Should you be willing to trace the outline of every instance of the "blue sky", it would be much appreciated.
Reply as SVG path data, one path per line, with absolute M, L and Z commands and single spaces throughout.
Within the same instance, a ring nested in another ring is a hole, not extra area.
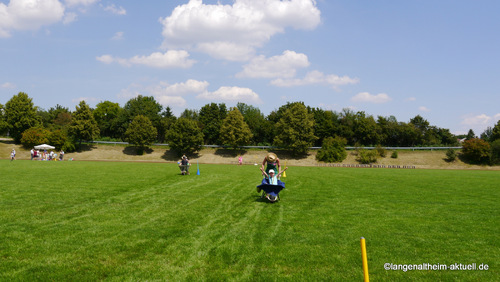
M 123 105 L 136 95 L 153 96 L 164 106 L 170 106 L 177 116 L 186 108 L 198 110 L 208 102 L 225 103 L 229 108 L 240 101 L 258 107 L 266 115 L 287 102 L 302 101 L 308 106 L 338 111 L 347 108 L 377 117 L 394 115 L 399 121 L 407 122 L 416 115 L 421 115 L 433 125 L 449 129 L 456 134 L 466 133 L 470 128 L 479 136 L 488 126 L 493 127 L 500 118 L 500 16 L 500 1 L 396 0 L 365 1 L 309 0 L 218 0 L 150 1 L 116 0 L 0 0 L 0 103 L 4 104 L 18 92 L 26 92 L 37 106 L 48 109 L 59 104 L 74 110 L 81 99 L 93 107 L 101 101 L 109 100 Z

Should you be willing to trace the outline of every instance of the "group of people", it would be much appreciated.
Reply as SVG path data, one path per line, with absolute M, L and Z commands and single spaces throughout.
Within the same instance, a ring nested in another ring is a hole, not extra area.
M 59 155 L 58 155 L 52 151 L 48 152 L 46 151 L 48 150 L 43 150 L 41 153 L 40 150 L 33 149 L 32 148 L 30 152 L 31 156 L 31 160 L 37 159 L 39 160 L 43 160 L 47 161 L 56 160 L 62 161 L 64 157 L 64 153 L 65 154 L 63 150 L 60 151 Z

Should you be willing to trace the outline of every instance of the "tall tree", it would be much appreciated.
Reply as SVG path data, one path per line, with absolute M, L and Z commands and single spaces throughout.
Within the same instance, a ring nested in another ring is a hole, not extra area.
M 202 125 L 202 131 L 204 135 L 205 140 L 205 144 L 221 144 L 220 135 L 220 129 L 223 121 L 227 115 L 227 111 L 226 107 L 224 103 L 218 104 L 212 103 L 204 106 L 200 109 L 199 116 L 199 120 Z
M 315 143 L 316 146 L 322 146 L 324 139 L 328 137 L 332 137 L 339 134 L 339 115 L 329 110 L 325 110 L 318 108 L 314 109 L 311 109 L 314 117 L 314 135 L 318 137 Z
M 471 128 L 468 132 L 467 137 L 466 135 L 466 140 L 468 140 L 475 139 L 476 137 L 474 132 Z
M 429 122 L 419 115 L 418 115 L 411 119 L 409 123 L 413 125 L 419 134 L 418 135 L 415 141 L 415 145 L 421 145 L 425 144 L 425 135 L 426 135 L 429 128 Z
M 374 145 L 379 144 L 381 139 L 379 133 L 379 128 L 376 122 L 372 116 L 366 116 L 365 111 L 358 111 L 354 116 L 354 129 L 353 127 L 354 134 L 353 138 L 354 143 L 358 143 L 365 146 L 370 145 Z
M 163 108 L 155 99 L 153 96 L 145 96 L 139 95 L 136 97 L 131 99 L 125 104 L 123 114 L 124 115 L 120 117 L 124 131 L 136 116 L 141 115 L 148 117 L 154 126 L 158 128 L 160 125 L 160 121 L 161 117 L 160 114 Z
M 7 132 L 8 128 L 9 128 L 8 124 L 6 120 L 6 116 L 5 109 L 4 105 L 0 104 L 0 135 L 2 135 Z
M 244 103 L 237 103 L 237 107 L 243 117 L 245 122 L 249 127 L 253 136 L 251 144 L 258 145 L 260 144 L 265 145 L 270 145 L 272 142 L 272 130 L 271 123 L 267 121 L 265 117 L 258 108 Z
M 37 116 L 37 107 L 33 103 L 31 98 L 24 92 L 20 92 L 14 96 L 6 103 L 5 108 L 5 119 L 9 127 L 9 133 L 14 139 L 16 143 L 19 143 L 22 137 L 22 133 L 29 128 L 38 126 L 41 122 L 40 116 Z
M 299 155 L 307 153 L 309 147 L 311 147 L 317 138 L 314 134 L 314 120 L 313 115 L 309 113 L 304 105 L 300 103 L 294 103 L 291 107 L 286 110 L 276 125 L 276 132 L 278 132 L 274 140 L 275 145 L 291 150 L 292 150 L 293 154 Z
M 151 145 L 153 144 L 156 139 L 157 135 L 157 130 L 147 116 L 139 115 L 134 118 L 134 119 L 130 125 L 125 133 L 125 140 L 130 143 L 138 147 L 138 153 L 142 156 L 143 151 Z
M 163 112 L 161 114 L 161 118 L 159 124 L 157 128 L 158 132 L 158 141 L 160 142 L 164 142 L 166 134 L 173 124 L 175 122 L 176 118 L 172 112 L 171 108 L 168 105 Z
M 500 140 L 500 119 L 494 127 L 493 126 L 492 132 L 489 138 L 489 141 L 492 142 L 497 141 L 495 140 Z
M 220 139 L 223 145 L 229 145 L 234 148 L 240 146 L 249 145 L 252 135 L 250 128 L 244 120 L 243 116 L 237 108 L 232 108 L 227 115 L 227 117 L 223 120 L 222 125 L 220 129 Z
M 203 134 L 200 129 L 196 121 L 190 119 L 182 118 L 178 118 L 174 123 L 168 132 L 167 131 L 166 139 L 169 143 L 170 148 L 176 152 L 179 156 L 185 153 L 190 154 L 196 152 L 200 150 L 203 143 Z
M 90 108 L 85 101 L 81 101 L 77 107 L 76 105 L 76 110 L 73 115 L 71 123 L 69 127 L 69 134 L 74 137 L 75 140 L 79 141 L 80 145 L 83 140 L 89 141 L 93 140 L 99 136 L 99 128 L 95 120 Z
M 119 128 L 120 126 L 118 118 L 119 118 L 123 111 L 119 104 L 109 101 L 104 101 L 97 104 L 93 112 L 93 115 L 99 127 L 101 137 L 108 137 L 117 138 L 121 136 Z

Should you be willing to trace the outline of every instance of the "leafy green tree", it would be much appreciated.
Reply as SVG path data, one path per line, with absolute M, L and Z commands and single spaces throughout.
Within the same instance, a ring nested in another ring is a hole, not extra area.
M 77 107 L 76 105 L 76 110 L 73 115 L 71 123 L 68 130 L 70 135 L 74 137 L 74 141 L 75 140 L 79 141 L 80 145 L 83 140 L 91 141 L 95 139 L 99 136 L 99 128 L 95 120 L 90 108 L 85 101 L 81 101 Z
M 466 140 L 471 140 L 476 138 L 474 131 L 471 129 L 468 131 L 467 137 L 466 135 Z
M 57 129 L 55 130 L 50 132 L 48 139 L 50 145 L 54 146 L 57 150 L 64 149 L 62 150 L 69 151 L 73 151 L 69 148 L 65 148 L 65 144 L 69 141 L 65 130 Z
M 9 134 L 13 137 L 15 142 L 19 143 L 22 137 L 22 133 L 29 128 L 38 126 L 41 122 L 40 118 L 37 114 L 37 109 L 34 105 L 31 98 L 25 93 L 21 92 L 14 96 L 6 103 L 5 108 L 5 113 L 6 121 L 9 126 Z
M 335 162 L 342 162 L 347 156 L 347 152 L 345 147 L 348 141 L 344 138 L 336 136 L 335 138 L 331 137 L 328 137 L 324 139 L 322 146 L 319 150 L 316 156 L 316 160 L 330 163 Z
M 142 154 L 144 150 L 154 143 L 157 137 L 157 130 L 147 116 L 139 115 L 134 118 L 134 119 L 130 125 L 125 133 L 125 140 L 130 143 L 138 147 L 139 154 Z
M 40 127 L 33 127 L 26 130 L 22 133 L 21 143 L 24 147 L 29 149 L 34 147 L 34 146 L 42 144 L 49 143 L 49 141 L 50 131 L 44 128 Z
M 167 132 L 173 124 L 175 122 L 176 118 L 172 112 L 170 107 L 167 106 L 163 112 L 162 111 L 158 128 L 157 126 L 158 134 L 158 141 L 160 142 L 164 142 L 165 138 L 165 136 Z
M 161 117 L 160 114 L 163 108 L 154 98 L 153 96 L 144 96 L 140 95 L 131 99 L 125 104 L 123 113 L 120 117 L 120 122 L 123 127 L 122 129 L 124 133 L 128 126 L 136 116 L 141 115 L 148 117 L 154 126 L 157 128 L 160 126 L 160 121 Z
M 488 141 L 493 142 L 497 140 L 500 140 L 500 119 L 494 127 L 493 127 L 491 135 L 489 139 L 491 139 Z
M 250 128 L 244 120 L 243 116 L 237 108 L 232 108 L 229 112 L 226 117 L 223 121 L 220 130 L 220 139 L 222 144 L 231 146 L 236 149 L 239 146 L 249 145 L 252 135 Z
M 204 135 L 205 140 L 205 144 L 221 144 L 220 135 L 220 129 L 223 121 L 226 117 L 227 111 L 226 107 L 224 103 L 220 104 L 212 103 L 204 106 L 200 109 L 199 116 L 199 120 L 202 125 L 202 131 Z
M 380 143 L 389 146 L 399 146 L 399 129 L 398 131 L 399 125 L 397 119 L 393 116 L 386 117 L 378 116 L 377 121 L 378 128 L 380 129 L 380 139 L 381 139 Z
M 378 154 L 376 150 L 368 150 L 363 148 L 359 148 L 358 150 L 357 148 L 357 156 L 356 160 L 362 164 L 367 164 L 376 163 L 377 161 Z
M 325 110 L 318 108 L 311 110 L 313 114 L 314 118 L 314 135 L 318 137 L 315 145 L 319 146 L 323 144 L 323 140 L 328 137 L 332 137 L 336 135 L 340 134 L 340 122 L 338 114 L 329 110 Z
M 193 120 L 198 121 L 199 119 L 199 112 L 197 110 L 191 109 L 186 109 L 180 114 L 180 118 L 184 118 Z
M 372 115 L 366 116 L 365 111 L 358 111 L 354 116 L 353 125 L 354 125 L 353 132 L 354 134 L 353 139 L 354 143 L 358 143 L 364 145 L 371 145 L 378 144 L 381 138 L 379 134 L 379 129 L 377 124 Z
M 490 158 L 490 144 L 482 139 L 474 138 L 473 139 L 467 140 L 463 143 L 462 150 L 462 155 L 465 160 L 471 163 L 480 164 L 485 164 L 489 162 Z
M 118 103 L 114 103 L 109 101 L 104 101 L 97 104 L 93 112 L 94 119 L 95 119 L 99 127 L 100 131 L 100 136 L 103 137 L 119 138 L 121 136 L 120 129 L 121 123 L 120 125 L 119 118 L 124 110 L 120 106 Z
M 354 111 L 346 108 L 345 107 L 340 114 L 340 136 L 345 137 L 348 143 L 348 144 L 352 145 L 356 144 L 355 133 L 354 134 L 355 123 L 356 117 Z
M 446 161 L 450 162 L 454 162 L 455 161 L 457 157 L 457 154 L 455 150 L 456 149 L 451 148 L 447 149 L 447 150 L 445 154 L 446 156 Z
M 242 103 L 237 103 L 237 107 L 243 116 L 245 122 L 249 127 L 251 131 L 252 135 L 252 144 L 257 145 L 270 145 L 272 142 L 272 136 L 273 136 L 270 122 L 266 120 L 264 114 L 257 108 L 253 106 Z
M 413 125 L 416 130 L 417 134 L 418 133 L 414 142 L 415 145 L 421 145 L 425 144 L 425 136 L 429 128 L 429 122 L 419 115 L 418 115 L 411 119 L 409 123 Z
M 414 125 L 410 123 L 400 122 L 398 124 L 397 131 L 397 135 L 399 139 L 397 146 L 402 146 L 402 147 L 419 145 L 422 139 L 420 135 L 420 132 L 416 129 Z
M 6 116 L 5 109 L 4 105 L 0 104 L 0 135 L 2 135 L 6 133 L 9 127 L 7 122 L 6 121 Z
M 312 146 L 314 142 L 317 138 L 314 134 L 314 119 L 312 114 L 308 112 L 305 106 L 300 103 L 296 103 L 286 110 L 279 121 L 276 125 L 276 132 L 278 132 L 274 140 L 275 145 L 281 147 L 291 150 L 295 155 L 305 154 L 308 152 L 308 148 Z
M 196 121 L 190 119 L 184 118 L 178 118 L 174 123 L 168 132 L 167 131 L 166 139 L 169 143 L 170 148 L 175 151 L 178 155 L 187 154 L 191 154 L 200 150 L 203 143 L 203 134 L 200 129 Z
M 439 141 L 440 139 L 440 144 L 443 145 L 450 146 L 454 146 L 458 145 L 458 141 L 456 137 L 451 133 L 450 133 L 449 129 L 439 128 L 437 128 L 437 133 Z
M 50 117 L 50 114 L 45 110 L 41 108 L 37 107 L 37 116 L 40 121 L 40 126 L 44 128 L 48 128 L 52 125 L 52 121 Z
M 491 143 L 491 163 L 492 165 L 496 165 L 500 164 L 500 139 L 497 139 Z
M 480 138 L 481 139 L 486 140 L 484 141 L 490 142 L 491 136 L 493 132 L 493 128 L 491 127 L 487 127 L 483 133 L 481 133 Z

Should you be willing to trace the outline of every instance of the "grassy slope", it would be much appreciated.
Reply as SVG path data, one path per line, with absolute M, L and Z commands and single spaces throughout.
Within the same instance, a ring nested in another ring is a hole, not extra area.
M 65 154 L 65 160 L 72 158 L 76 160 L 134 161 L 159 162 L 168 162 L 173 163 L 179 160 L 177 156 L 164 147 L 154 147 L 141 156 L 135 154 L 134 148 L 121 145 L 94 145 L 81 152 L 69 153 Z M 471 169 L 494 170 L 500 170 L 500 166 L 482 166 L 466 164 L 459 160 L 449 163 L 445 161 L 445 150 L 425 151 L 410 151 L 404 150 L 399 152 L 397 160 L 390 158 L 390 151 L 387 157 L 378 160 L 378 164 L 386 165 L 415 166 L 416 168 L 445 169 Z M 245 164 L 261 163 L 266 151 L 262 150 L 248 150 L 244 151 L 221 149 L 203 149 L 198 155 L 190 156 L 192 163 L 237 164 L 237 158 L 241 153 Z M 315 166 L 319 164 L 315 159 L 316 151 L 311 151 L 308 156 L 301 158 L 295 158 L 283 152 L 278 152 L 280 159 L 289 166 Z M 30 159 L 29 151 L 8 141 L 0 141 L 0 159 L 9 159 L 12 148 L 15 148 L 17 152 L 17 159 Z M 351 150 L 347 158 L 341 163 L 345 164 L 358 164 Z
M 359 239 L 363 235 L 367 240 L 370 275 L 373 280 L 472 280 L 493 281 L 499 274 L 500 258 L 498 205 L 500 176 L 497 171 L 353 169 L 317 167 L 292 167 L 287 172 L 287 188 L 282 193 L 282 202 L 272 204 L 261 201 L 254 189 L 260 179 L 254 166 L 200 165 L 201 175 L 179 176 L 176 164 L 146 163 L 71 162 L 40 162 L 0 160 L 0 273 L 0 280 L 95 280 L 100 279 L 129 280 L 151 280 L 158 279 L 181 280 L 205 279 L 210 280 L 360 280 L 362 276 Z M 383 269 L 384 263 L 417 264 L 488 263 L 490 271 L 387 271 Z

